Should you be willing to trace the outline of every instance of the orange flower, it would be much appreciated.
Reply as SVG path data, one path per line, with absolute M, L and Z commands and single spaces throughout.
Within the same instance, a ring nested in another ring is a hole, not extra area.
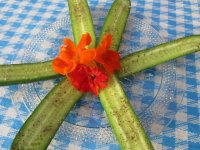
M 118 53 L 114 51 L 109 49 L 111 45 L 112 41 L 112 35 L 110 34 L 106 35 L 105 35 L 100 45 L 97 47 L 96 52 L 96 56 L 95 61 L 103 65 L 103 66 L 106 70 L 107 72 L 111 73 L 111 74 L 120 69 L 120 57 L 119 53 Z
M 108 79 L 108 75 L 106 71 L 111 74 L 115 71 L 120 69 L 120 57 L 118 53 L 114 51 L 109 49 L 112 42 L 112 36 L 110 35 L 105 35 L 100 45 L 95 49 L 88 49 L 87 47 L 91 43 L 91 39 L 90 35 L 87 33 L 82 35 L 82 37 L 80 41 L 77 46 L 69 39 L 65 37 L 64 42 L 63 40 L 64 45 L 60 47 L 60 52 L 57 57 L 53 60 L 53 64 L 52 64 L 54 71 L 63 75 L 67 75 L 73 86 L 77 89 L 82 92 L 92 92 L 96 95 L 98 95 L 99 89 L 105 88 L 107 85 Z M 102 64 L 100 65 L 97 64 Z
M 63 42 L 64 44 L 64 45 L 60 47 L 60 52 L 57 57 L 53 60 L 53 65 L 54 71 L 59 73 L 63 75 L 67 75 L 68 73 L 73 71 L 76 67 L 78 63 L 79 64 L 89 65 L 93 63 L 95 56 L 96 58 L 96 53 L 95 49 L 87 50 L 86 50 L 87 48 L 86 47 L 90 44 L 91 40 L 91 38 L 89 34 L 88 33 L 84 34 L 83 35 L 77 47 L 69 38 L 65 38 Z

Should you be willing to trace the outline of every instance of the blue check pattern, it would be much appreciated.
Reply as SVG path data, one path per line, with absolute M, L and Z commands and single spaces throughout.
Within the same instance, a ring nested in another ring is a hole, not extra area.
M 60 15 L 68 11 L 66 0 L 55 1 L 41 0 L 28 0 L 26 1 L 20 0 L 0 1 L 0 64 L 20 63 L 21 60 L 15 59 L 24 55 L 24 51 L 21 50 L 30 40 L 33 36 L 40 32 L 43 27 L 56 21 Z M 196 150 L 200 149 L 200 53 L 198 53 L 188 55 L 176 61 L 181 63 L 179 64 L 184 66 L 184 72 L 181 72 L 185 79 L 183 85 L 184 95 L 182 100 L 179 105 L 178 110 L 175 117 L 163 132 L 157 136 L 150 138 L 156 150 L 174 149 L 179 150 Z M 132 0 L 132 8 L 134 12 L 140 14 L 141 18 L 145 17 L 148 21 L 159 33 L 167 42 L 178 38 L 195 34 L 200 34 L 200 0 L 170 0 L 166 1 L 144 0 Z M 22 97 L 17 85 L 0 87 L 0 150 L 8 150 L 13 140 L 29 113 L 26 107 L 22 102 Z M 52 141 L 48 149 L 67 149 L 71 150 L 88 149 L 97 149 L 97 148 L 94 144 L 88 143 L 83 139 L 82 143 L 71 142 L 69 137 L 64 140 L 59 140 L 59 137 L 55 137 Z M 114 0 L 88 0 L 91 9 L 94 10 L 98 6 L 109 8 Z M 109 144 L 108 149 L 119 149 L 119 147 L 114 144 Z M 14 101 L 21 103 L 21 105 L 15 106 L 13 102 Z M 15 107 L 21 107 L 17 109 L 22 111 L 18 112 Z M 23 120 L 21 116 L 25 118 Z

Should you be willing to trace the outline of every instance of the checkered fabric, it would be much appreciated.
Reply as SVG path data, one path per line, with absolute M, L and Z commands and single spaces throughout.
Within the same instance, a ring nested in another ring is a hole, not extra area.
M 21 59 L 26 52 L 25 47 L 32 39 L 36 35 L 41 32 L 43 28 L 57 21 L 62 16 L 68 12 L 67 4 L 66 0 L 55 1 L 41 0 L 9 0 L 5 1 L 0 1 L 0 64 L 21 63 Z M 177 94 L 180 100 L 177 107 L 172 109 L 178 109 L 174 118 L 170 123 L 161 133 L 156 136 L 149 136 L 156 150 L 174 149 L 179 150 L 187 149 L 190 150 L 196 150 L 200 149 L 200 60 L 200 53 L 197 52 L 176 60 L 177 68 L 183 68 L 183 71 L 176 69 L 178 89 L 184 90 L 183 99 L 181 94 Z M 170 41 L 178 38 L 195 34 L 200 34 L 200 0 L 170 0 L 166 1 L 146 0 L 132 0 L 132 11 L 131 15 L 139 14 L 139 19 L 145 19 L 159 34 L 165 41 Z M 24 122 L 30 114 L 29 110 L 25 104 L 22 90 L 20 85 L 11 85 L 13 86 L 0 87 L 0 150 L 8 150 L 15 136 Z M 100 130 L 97 128 L 91 128 L 86 131 L 79 126 L 74 127 L 72 124 L 80 118 L 73 119 L 76 112 L 72 112 L 63 124 L 55 138 L 52 141 L 48 149 L 67 149 L 71 150 L 88 149 L 119 149 L 119 145 L 113 140 L 112 133 L 107 135 L 95 137 L 92 142 L 88 142 L 88 140 L 84 139 L 89 130 L 97 135 L 102 135 L 107 128 Z M 94 11 L 98 8 L 109 8 L 114 0 L 88 0 L 91 10 Z M 48 85 L 38 82 L 35 87 L 41 94 L 45 95 L 44 91 L 39 91 L 41 86 L 49 88 L 49 85 L 53 85 L 53 81 L 49 81 Z M 99 138 L 106 143 L 106 147 L 102 147 L 94 141 Z M 37 53 L 41 61 L 46 58 L 45 53 Z M 148 83 L 144 88 L 157 88 L 157 83 L 150 87 Z M 93 102 L 91 107 L 103 107 Z M 102 112 L 95 112 L 89 111 L 90 114 L 95 113 L 95 115 Z M 106 118 L 103 125 L 108 125 Z M 96 122 L 97 126 L 102 124 L 102 122 Z M 75 137 L 71 135 L 80 134 L 79 136 Z M 94 117 L 90 122 L 96 121 Z M 90 94 L 86 99 L 91 99 Z M 112 132 L 108 129 L 107 133 Z M 66 130 L 71 132 L 62 132 Z M 82 131 L 81 135 L 78 131 Z M 146 103 L 145 99 L 142 100 Z M 150 72 L 153 70 L 147 70 Z M 135 88 L 134 90 L 139 90 Z

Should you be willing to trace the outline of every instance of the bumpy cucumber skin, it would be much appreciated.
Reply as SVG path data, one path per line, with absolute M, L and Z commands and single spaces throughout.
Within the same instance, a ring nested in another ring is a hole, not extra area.
M 0 67 L 0 86 L 15 84 L 28 83 L 36 81 L 51 79 L 60 76 L 60 75 L 54 72 L 52 68 L 52 61 L 46 61 L 46 62 L 21 64 L 2 65 Z
M 148 150 L 153 149 L 153 147 L 137 117 L 128 100 L 116 75 L 111 75 L 109 79 L 108 87 L 100 91 L 100 100 L 107 115 L 111 126 L 114 133 L 120 145 L 121 149 L 128 150 L 139 150 L 137 149 Z M 118 50 L 119 45 L 121 40 L 122 34 L 124 30 L 130 10 L 130 0 L 115 0 L 107 16 L 102 33 L 101 37 L 106 33 L 112 34 L 113 38 L 112 44 L 111 48 L 114 50 Z
M 169 42 L 161 44 L 157 46 L 140 51 L 132 54 L 125 57 L 121 60 L 121 64 L 122 68 L 121 69 L 118 73 L 118 76 L 121 78 L 132 74 L 146 69 L 154 66 L 182 56 L 195 52 L 200 51 L 200 35 L 195 35 L 191 36 L 182 38 Z
M 72 108 L 82 95 L 82 93 L 74 89 L 67 79 L 63 79 L 57 86 L 53 88 L 50 92 L 42 101 L 27 120 L 16 136 L 11 146 L 11 150 L 16 150 L 20 149 L 21 150 L 26 149 L 41 150 L 46 149 L 58 129 L 66 116 Z M 79 6 L 81 10 L 88 11 L 79 15 L 83 15 L 84 20 L 81 21 L 76 19 L 72 20 L 72 26 L 79 26 L 77 27 L 73 27 L 73 30 L 80 28 L 78 33 L 74 35 L 74 40 L 77 44 L 81 37 L 83 33 L 89 32 L 92 38 L 96 37 L 95 36 L 93 28 L 91 18 L 90 12 L 88 8 L 87 2 L 84 0 L 68 0 L 68 4 L 72 12 L 74 5 L 75 7 L 74 3 L 81 2 Z M 93 38 L 90 46 L 96 45 L 95 40 Z M 71 15 L 72 19 L 77 12 L 74 11 Z

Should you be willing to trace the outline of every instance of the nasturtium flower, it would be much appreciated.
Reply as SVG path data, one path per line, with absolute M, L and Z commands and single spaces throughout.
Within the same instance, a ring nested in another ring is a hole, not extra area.
M 53 60 L 53 64 L 52 64 L 54 71 L 63 75 L 66 75 L 69 79 L 70 80 L 72 85 L 77 89 L 82 92 L 92 92 L 96 95 L 98 95 L 99 89 L 105 88 L 109 79 L 108 74 L 111 74 L 120 69 L 120 57 L 118 53 L 112 50 L 110 50 L 110 47 L 112 43 L 112 37 L 109 33 L 109 35 L 105 35 L 102 41 L 97 48 L 88 48 L 88 47 L 92 40 L 89 34 L 87 33 L 82 35 L 81 39 L 77 46 L 68 38 L 64 38 L 63 44 L 60 48 L 60 51 L 57 57 Z
M 86 47 L 90 44 L 91 40 L 91 38 L 89 34 L 87 32 L 85 35 L 84 33 L 77 47 L 69 38 L 65 38 L 63 41 L 64 45 L 63 44 L 60 48 L 60 52 L 57 57 L 53 60 L 53 67 L 54 71 L 59 73 L 63 75 L 66 75 L 71 72 L 76 68 L 77 64 L 81 64 L 88 65 L 92 64 L 96 55 L 96 53 L 95 49 L 86 50 L 88 49 Z
M 107 85 L 108 80 L 108 76 L 104 70 L 99 67 L 92 67 L 80 64 L 78 65 L 77 65 L 76 69 L 72 71 L 72 72 L 68 74 L 69 80 L 70 80 L 72 85 L 77 89 L 82 92 L 91 92 L 95 94 L 96 95 L 98 95 L 99 89 L 105 88 Z

